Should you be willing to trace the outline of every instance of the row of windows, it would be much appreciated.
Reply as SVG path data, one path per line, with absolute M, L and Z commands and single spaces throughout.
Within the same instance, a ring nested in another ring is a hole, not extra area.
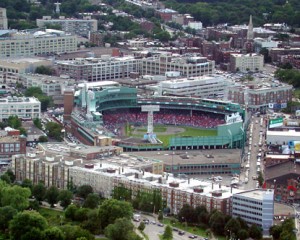
M 262 205 L 262 202 L 255 201 L 247 199 L 242 198 L 235 196 L 234 195 L 234 200 L 236 200 L 244 202 L 251 203 L 257 205 Z

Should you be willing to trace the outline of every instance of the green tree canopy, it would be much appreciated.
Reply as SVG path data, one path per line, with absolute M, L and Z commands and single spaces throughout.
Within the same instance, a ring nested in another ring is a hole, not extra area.
M 47 190 L 45 186 L 42 182 L 40 182 L 36 185 L 34 185 L 32 192 L 32 194 L 35 198 L 37 200 L 40 202 L 44 200 L 45 198 L 46 192 Z
M 99 214 L 101 222 L 102 227 L 103 229 L 110 224 L 113 224 L 116 219 L 125 217 L 123 218 L 131 219 L 133 214 L 133 209 L 130 203 L 124 201 L 120 201 L 113 199 L 107 199 L 100 205 L 99 210 Z
M 253 224 L 249 229 L 249 236 L 254 239 L 258 240 L 262 238 L 262 232 L 260 228 L 256 225 Z
M 111 240 L 127 240 L 138 239 L 136 234 L 133 231 L 134 227 L 132 223 L 129 219 L 125 218 L 118 218 L 120 219 L 116 219 L 114 224 L 109 224 L 105 229 L 105 236 L 106 236 Z
M 54 203 L 55 204 L 58 202 L 59 192 L 58 188 L 56 186 L 52 186 L 48 188 L 45 195 L 45 198 L 50 205 L 52 206 L 50 207 L 54 207 Z
M 93 193 L 93 188 L 89 185 L 83 185 L 79 187 L 78 188 L 76 194 L 79 197 L 86 199 L 89 194 Z
M 21 121 L 18 117 L 19 116 L 13 115 L 11 117 L 10 115 L 7 121 L 8 121 L 8 126 L 12 127 L 10 128 L 18 129 L 22 126 L 22 122 Z
M 85 238 L 88 240 L 92 240 L 96 239 L 94 237 L 89 231 L 85 230 L 78 226 L 69 225 L 65 225 L 61 227 L 60 228 L 65 236 L 65 240 L 76 240 L 79 238 Z
M 14 186 L 10 186 L 4 187 L 1 191 L 1 202 L 2 206 L 10 206 L 20 211 L 24 210 L 24 209 L 28 208 L 29 204 L 29 200 L 27 199 L 31 196 L 31 192 L 29 188 L 23 188 L 19 186 L 15 185 Z
M 10 206 L 0 207 L 0 230 L 4 231 L 5 230 L 7 229 L 9 225 L 9 221 L 13 219 L 13 217 L 17 214 L 17 210 L 14 208 Z
M 46 129 L 48 132 L 48 136 L 57 140 L 61 141 L 62 139 L 62 131 L 63 127 L 59 124 L 55 122 L 48 122 L 46 125 Z
M 209 220 L 209 225 L 213 232 L 220 235 L 223 234 L 225 225 L 225 219 L 223 214 L 217 211 L 211 215 L 211 216 Z
M 44 240 L 64 240 L 65 238 L 63 233 L 61 229 L 57 227 L 50 227 L 52 228 L 47 228 L 44 232 Z
M 46 230 L 48 226 L 46 219 L 37 212 L 35 211 L 25 211 L 18 213 L 11 221 L 9 225 L 9 227 L 11 240 L 20 240 L 39 239 L 43 240 L 42 236 L 43 237 L 42 231 Z
M 58 198 L 60 202 L 60 205 L 64 208 L 68 207 L 71 203 L 73 197 L 73 193 L 71 191 L 67 190 L 61 190 L 59 195 Z
M 165 227 L 165 230 L 163 234 L 163 239 L 168 240 L 172 240 L 173 238 L 172 228 L 168 225 Z
M 97 208 L 99 206 L 100 198 L 98 194 L 94 193 L 89 193 L 91 194 L 88 194 L 84 202 L 83 207 L 93 209 Z

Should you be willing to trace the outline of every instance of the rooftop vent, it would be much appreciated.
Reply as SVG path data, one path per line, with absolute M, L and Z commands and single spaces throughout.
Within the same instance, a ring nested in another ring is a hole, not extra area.
M 168 184 L 170 185 L 168 186 L 175 188 L 179 187 L 179 183 L 177 182 L 172 182 Z

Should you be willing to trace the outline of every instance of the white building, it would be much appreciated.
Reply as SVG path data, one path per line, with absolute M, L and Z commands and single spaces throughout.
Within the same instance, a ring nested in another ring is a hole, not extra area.
M 232 217 L 240 217 L 245 220 L 249 224 L 255 224 L 262 228 L 264 235 L 269 235 L 269 228 L 273 226 L 274 206 L 274 190 L 268 189 L 254 189 L 256 190 L 251 190 L 243 192 L 233 194 L 232 201 Z
M 8 21 L 6 13 L 6 8 L 0 8 L 0 30 L 3 29 L 3 30 L 8 29 Z
M 17 58 L 10 58 L 0 59 L 0 83 L 5 83 L 7 84 L 14 83 L 18 82 L 20 78 L 20 74 L 29 73 L 30 73 L 34 72 L 37 67 L 40 66 L 50 66 L 52 65 L 52 61 L 48 60 L 48 59 L 36 57 L 32 58 L 19 57 Z
M 200 30 L 204 27 L 203 26 L 202 22 L 192 21 L 193 22 L 188 22 L 188 27 L 192 28 L 190 29 Z
M 7 119 L 11 116 L 15 115 L 19 117 L 20 118 L 31 119 L 40 118 L 41 110 L 41 104 L 39 100 L 33 97 L 18 97 L 14 96 L 14 97 L 9 96 L 9 97 L 0 99 L 0 120 Z
M 160 92 L 164 95 L 187 96 L 194 96 L 204 98 L 214 98 L 223 99 L 225 93 L 228 86 L 229 82 L 225 80 L 226 79 L 221 76 L 212 75 L 214 76 L 205 76 L 199 77 L 183 78 L 171 80 L 163 81 L 159 84 Z
M 241 72 L 246 72 L 250 71 L 254 72 L 255 71 L 259 71 L 263 70 L 264 60 L 264 56 L 259 54 L 231 54 L 230 57 L 230 68 L 232 72 L 240 71 Z
M 73 34 L 79 35 L 85 37 L 89 37 L 89 33 L 98 30 L 97 21 L 96 19 L 91 19 L 91 17 L 87 16 L 82 19 L 68 18 L 63 17 L 65 16 L 60 16 L 59 19 L 52 19 L 51 16 L 43 16 L 43 18 L 42 19 L 38 19 L 37 18 L 36 23 L 38 27 L 44 27 L 48 25 L 59 25 L 63 31 Z
M 0 39 L 0 57 L 22 57 L 26 56 L 47 55 L 69 52 L 77 51 L 77 43 L 78 41 L 75 35 L 66 34 L 65 32 L 51 29 L 46 29 L 46 31 L 37 31 L 33 33 L 29 32 L 17 32 L 11 31 L 10 36 L 2 39 Z
M 141 59 L 142 66 L 141 64 L 141 75 L 163 75 L 167 72 L 173 71 L 178 72 L 183 76 L 188 77 L 193 77 L 198 76 L 209 75 L 214 74 L 215 70 L 215 62 L 209 60 L 205 57 L 195 56 L 181 56 L 169 54 L 163 54 L 152 57 L 146 58 Z
M 68 86 L 74 86 L 76 80 L 72 79 L 71 79 L 67 76 L 59 76 L 61 77 L 36 74 L 22 74 L 20 78 L 20 82 L 27 88 L 34 87 L 38 87 L 48 96 L 52 97 L 52 99 L 55 105 L 63 105 L 63 94 L 65 90 Z
M 255 52 L 261 52 L 259 51 L 263 48 L 271 49 L 269 48 L 277 48 L 279 43 L 279 42 L 271 40 L 271 38 L 266 39 L 262 38 L 255 38 L 254 41 L 254 46 Z
M 140 66 L 140 59 L 136 59 L 132 56 L 118 57 L 112 57 L 108 55 L 102 55 L 101 58 L 78 58 L 74 60 L 60 61 L 56 62 L 58 69 L 59 74 L 67 75 L 77 80 L 98 81 L 123 78 L 129 77 L 131 72 L 139 72 Z

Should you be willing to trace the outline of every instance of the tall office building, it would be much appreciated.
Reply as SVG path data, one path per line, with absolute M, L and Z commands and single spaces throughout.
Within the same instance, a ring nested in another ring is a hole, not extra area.
M 264 235 L 269 235 L 269 228 L 273 225 L 274 207 L 274 191 L 270 189 L 266 190 L 267 189 L 254 189 L 256 190 L 251 190 L 239 193 L 233 194 L 232 201 L 232 217 L 240 217 L 245 220 L 249 224 L 255 224 L 262 228 Z

